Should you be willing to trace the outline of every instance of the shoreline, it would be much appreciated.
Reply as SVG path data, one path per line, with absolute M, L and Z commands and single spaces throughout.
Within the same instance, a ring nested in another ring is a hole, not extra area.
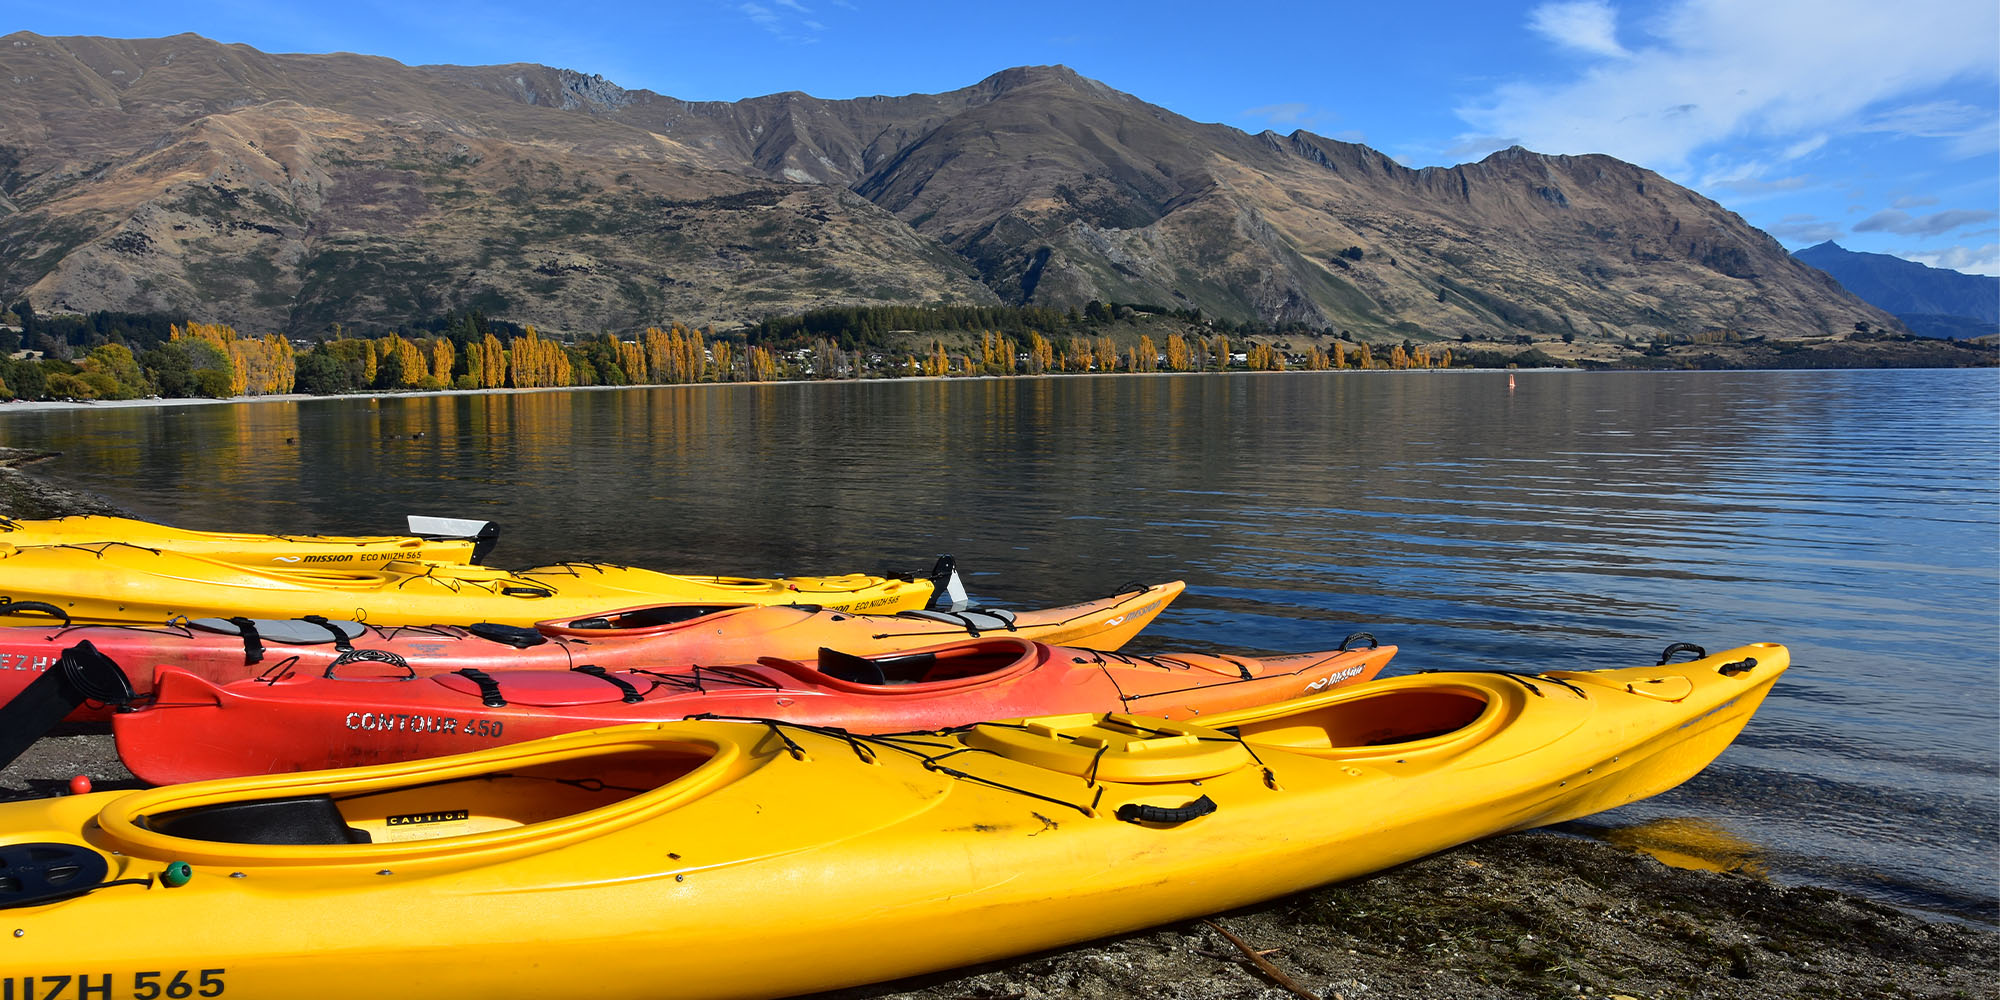
M 2000 960 L 2000 928 L 1942 914 L 1916 914 L 1825 888 L 1775 883 L 1749 873 L 1672 868 L 1652 856 L 1587 837 L 1584 823 L 1475 841 L 1384 872 L 1212 916 L 1213 923 L 1240 938 L 1296 984 L 1322 998 L 1638 998 L 1888 996 L 1936 998 L 1989 995 Z M 936 1000 L 1061 997 L 1094 1000 L 1190 1000 L 1223 996 L 1284 1000 L 1295 992 L 1269 976 L 1205 921 L 1191 921 L 949 972 L 819 995 L 824 1000 Z M 73 775 L 89 775 L 100 790 L 138 785 L 118 761 L 111 736 L 100 726 L 69 726 L 40 740 L 0 774 L 0 797 L 60 795 Z M 123 512 L 105 500 L 43 481 L 20 468 L 45 455 L 0 447 L 0 518 Z
M 485 395 L 633 390 L 673 388 L 705 390 L 744 387 L 780 387 L 826 385 L 875 385 L 938 382 L 999 382 L 1003 381 L 1215 376 L 1220 375 L 1263 376 L 1331 375 L 1336 376 L 1418 375 L 1435 376 L 1490 375 L 1578 375 L 1644 373 L 1688 374 L 1775 371 L 1891 371 L 1895 369 L 1604 369 L 1551 367 L 1535 368 L 1288 369 L 1279 371 L 1121 372 L 954 376 L 916 375 L 896 378 L 798 379 L 759 381 L 573 386 L 359 392 L 333 395 L 316 395 L 299 393 L 208 398 L 175 398 L 149 397 L 119 400 L 0 400 L 0 418 L 10 413 L 294 402 L 395 399 Z M 1938 368 L 1939 371 L 1991 369 Z

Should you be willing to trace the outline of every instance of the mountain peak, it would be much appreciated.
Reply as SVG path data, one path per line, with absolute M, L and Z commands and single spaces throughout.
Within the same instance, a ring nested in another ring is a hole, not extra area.
M 1917 329 L 1919 325 L 1912 317 L 1932 316 L 1961 317 L 1987 324 L 1982 333 L 1991 333 L 1993 325 L 2000 324 L 2000 278 L 1935 267 L 1893 255 L 1850 251 L 1829 240 L 1793 253 L 1798 259 L 1833 276 L 1846 289 L 1866 301 L 1896 315 Z
M 1206 317 L 1404 339 L 1553 337 L 1639 340 L 1710 332 L 1826 336 L 1892 322 L 1711 201 L 1612 157 L 1554 157 L 1511 146 L 1476 164 L 1412 171 L 1376 149 L 1296 131 L 1284 136 L 1195 122 L 1059 65 L 1015 66 L 948 93 L 827 100 L 793 92 L 722 103 L 677 101 L 580 71 L 542 66 L 414 67 L 375 57 L 262 53 L 193 39 L 48 39 L 17 34 L 0 51 L 0 76 L 23 80 L 0 105 L 0 245 L 26 249 L 0 256 L 0 300 L 122 311 L 177 311 L 199 319 L 310 335 L 332 323 L 384 330 L 462 308 L 554 330 L 633 329 L 665 319 L 726 324 L 821 307 L 941 301 L 1068 308 L 1097 300 L 1197 309 Z

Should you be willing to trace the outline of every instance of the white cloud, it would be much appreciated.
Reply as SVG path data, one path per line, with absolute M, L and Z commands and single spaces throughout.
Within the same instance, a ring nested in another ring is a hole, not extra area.
M 1318 131 L 1338 121 L 1339 117 L 1336 113 L 1301 102 L 1284 102 L 1247 109 L 1240 113 L 1245 119 L 1263 119 L 1269 127 L 1293 129 L 1301 128 Z
M 1915 217 L 1901 210 L 1891 209 L 1878 212 L 1853 225 L 1854 232 L 1889 232 L 1904 235 L 1935 237 L 1963 227 L 1993 220 L 2000 215 L 1993 211 L 1956 209 Z
M 1988 243 L 1980 246 L 1953 246 L 1940 250 L 1910 251 L 1898 255 L 1935 267 L 1943 267 L 1968 273 L 1995 276 L 2000 276 L 2000 243 Z
M 1824 132 L 1813 135 L 1789 145 L 1780 155 L 1781 161 L 1789 161 L 1799 159 L 1819 150 L 1826 145 L 1830 137 Z
M 1811 175 L 1796 175 L 1769 180 L 1762 179 L 1760 169 L 1748 169 L 1740 166 L 1728 176 L 1704 180 L 1701 186 L 1706 190 L 1710 189 L 1749 196 L 1770 195 L 1804 190 L 1815 182 Z
M 1536 21 L 1535 30 L 1567 46 L 1602 56 L 1566 80 L 1514 81 L 1459 109 L 1459 116 L 1482 134 L 1516 136 L 1535 150 L 1553 153 L 1603 152 L 1666 172 L 1681 171 L 1704 148 L 1732 140 L 1772 141 L 1810 152 L 1813 135 L 1875 128 L 1913 135 L 1958 134 L 1993 116 L 1953 101 L 1897 106 L 1959 79 L 1995 77 L 1993 38 L 2000 33 L 2000 9 L 1990 0 L 1939 0 L 1907 5 L 1867 0 L 1670 0 L 1637 41 L 1622 47 L 1608 32 L 1616 13 L 1603 4 L 1558 4 L 1536 9 L 1603 7 L 1604 34 L 1582 26 L 1597 23 L 1573 12 L 1567 31 Z
M 1524 144 L 1521 138 L 1493 135 L 1464 135 L 1443 151 L 1445 155 L 1454 159 L 1477 158 L 1494 151 Z
M 1786 215 L 1779 223 L 1766 227 L 1766 231 L 1778 239 L 1792 242 L 1817 243 L 1838 239 L 1843 233 L 1842 227 L 1836 222 L 1821 219 L 1817 216 L 1809 214 Z
M 1535 31 L 1560 45 L 1596 55 L 1611 57 L 1624 57 L 1630 54 L 1616 40 L 1616 13 L 1606 0 L 1569 0 L 1565 2 L 1546 3 L 1531 11 L 1529 25 Z
M 1260 118 L 1272 124 L 1285 124 L 1298 121 L 1309 109 L 1309 105 L 1301 102 L 1288 102 L 1247 109 L 1241 113 L 1246 118 Z
M 1925 195 L 1909 195 L 1898 197 L 1893 201 L 1892 206 L 1897 209 L 1924 207 L 1937 204 L 1940 200 L 1936 197 Z
M 824 30 L 824 25 L 808 17 L 801 17 L 812 12 L 796 0 L 771 0 L 785 10 L 778 10 L 754 0 L 736 4 L 736 9 L 752 22 L 785 42 L 809 43 L 817 40 L 815 36 Z

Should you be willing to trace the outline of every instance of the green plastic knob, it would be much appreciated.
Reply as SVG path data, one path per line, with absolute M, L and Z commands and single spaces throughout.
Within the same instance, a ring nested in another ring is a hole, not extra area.
M 183 861 L 176 861 L 169 864 L 161 874 L 160 878 L 163 885 L 169 888 L 177 888 L 185 885 L 192 879 L 192 870 L 190 865 Z

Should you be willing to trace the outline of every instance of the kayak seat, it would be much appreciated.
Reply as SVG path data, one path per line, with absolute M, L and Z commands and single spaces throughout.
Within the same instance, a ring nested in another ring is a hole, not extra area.
M 172 837 L 226 843 L 278 845 L 327 845 L 371 843 L 368 832 L 350 827 L 329 794 L 221 803 L 163 813 L 143 819 L 143 825 L 156 832 Z
M 960 626 L 975 636 L 987 631 L 1010 631 L 1014 629 L 1016 618 L 1014 612 L 1004 609 L 986 609 L 954 611 L 924 609 L 899 612 L 898 617 L 940 622 Z
M 299 619 L 255 619 L 250 621 L 256 635 L 264 641 L 292 645 L 310 645 L 347 641 L 360 637 L 367 629 L 358 622 L 340 620 L 310 621 Z M 238 621 L 216 618 L 198 618 L 186 623 L 193 628 L 225 635 L 244 635 L 244 629 Z
M 936 662 L 936 655 L 928 653 L 865 657 L 821 647 L 818 652 L 819 671 L 830 677 L 851 683 L 875 686 L 919 683 L 927 679 L 927 675 Z

